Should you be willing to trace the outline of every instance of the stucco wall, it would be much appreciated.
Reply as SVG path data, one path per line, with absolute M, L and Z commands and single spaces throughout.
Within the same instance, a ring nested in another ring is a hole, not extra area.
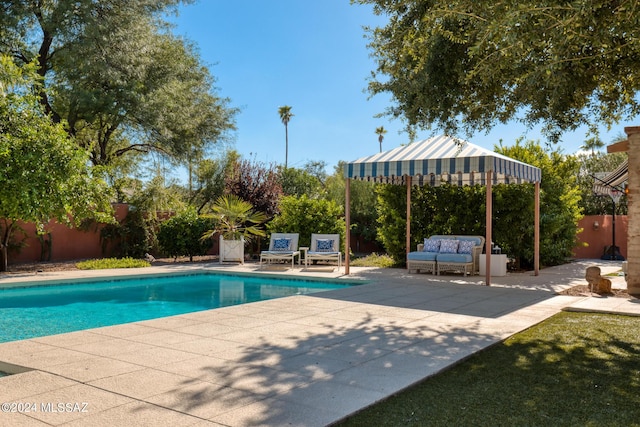
M 85 231 L 69 228 L 61 224 L 51 223 L 48 228 L 51 233 L 51 250 L 50 259 L 46 253 L 46 259 L 53 261 L 59 261 L 76 260 L 103 257 L 100 241 L 100 226 L 94 226 Z M 574 257 L 582 259 L 598 259 L 603 255 L 605 247 L 612 244 L 612 215 L 586 216 L 578 224 L 583 230 L 578 236 L 579 244 L 574 250 Z M 42 246 L 35 233 L 35 226 L 31 224 L 20 224 L 27 234 L 26 245 L 19 253 L 9 253 L 9 264 L 40 261 Z M 627 258 L 627 216 L 619 215 L 616 218 L 616 244 L 620 249 L 620 253 Z M 370 243 L 359 241 L 353 235 L 352 242 L 352 251 L 365 253 L 381 249 Z M 117 220 L 120 221 L 125 218 L 128 212 L 128 205 L 120 204 L 114 206 Z M 217 246 L 210 251 L 211 254 L 217 254 Z
M 575 258 L 584 259 L 598 259 L 603 255 L 605 247 L 612 245 L 613 236 L 612 215 L 600 215 L 598 216 L 587 216 L 578 222 L 578 226 L 584 230 L 578 235 L 578 240 L 582 244 L 573 249 Z M 626 215 L 616 215 L 615 220 L 615 242 L 617 247 L 619 247 L 621 255 L 627 258 L 627 247 L 628 221 Z
M 58 261 L 78 260 L 103 257 L 100 240 L 100 225 L 94 224 L 87 230 L 80 230 L 57 223 L 51 221 L 46 229 L 51 235 L 51 254 L 45 254 L 45 260 Z M 24 242 L 26 246 L 21 249 L 19 253 L 10 252 L 8 262 L 10 264 L 41 261 L 42 245 L 36 234 L 36 228 L 34 224 L 19 223 L 18 225 L 25 231 L 27 237 Z M 125 218 L 128 212 L 128 204 L 114 204 L 116 220 L 120 221 Z M 16 230 L 15 237 L 21 240 L 23 236 L 22 232 Z M 44 235 L 44 239 L 49 239 L 49 235 Z

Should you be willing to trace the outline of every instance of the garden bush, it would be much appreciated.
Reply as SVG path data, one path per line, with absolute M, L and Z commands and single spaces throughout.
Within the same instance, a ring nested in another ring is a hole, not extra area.
M 316 233 L 339 234 L 341 240 L 342 250 L 344 250 L 345 234 L 345 225 L 343 208 L 332 201 L 321 199 L 310 199 L 305 194 L 299 197 L 295 196 L 286 196 L 281 199 L 279 207 L 280 213 L 267 226 L 268 232 L 291 233 L 299 233 L 299 246 L 309 246 L 311 242 L 311 234 Z
M 176 258 L 180 256 L 188 256 L 192 262 L 193 256 L 206 255 L 212 245 L 212 239 L 201 240 L 203 234 L 213 227 L 213 219 L 199 216 L 193 208 L 182 212 L 160 224 L 160 228 L 157 235 L 158 242 L 162 251 L 167 255 Z

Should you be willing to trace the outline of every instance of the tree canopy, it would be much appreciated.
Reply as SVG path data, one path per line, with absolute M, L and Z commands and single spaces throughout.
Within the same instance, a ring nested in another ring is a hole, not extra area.
M 445 2 L 426 0 L 351 0 L 355 3 L 373 5 L 375 13 L 388 16 L 388 24 L 382 28 L 368 29 L 377 67 L 368 86 L 371 94 L 390 93 L 396 102 L 386 113 L 406 120 L 409 126 L 436 127 L 448 134 L 466 133 L 468 137 L 478 131 L 486 131 L 498 123 L 519 120 L 530 126 L 540 124 L 551 141 L 558 141 L 562 132 L 586 125 L 595 133 L 596 123 L 610 125 L 634 117 L 640 112 L 640 104 L 636 96 L 640 87 L 640 69 L 637 65 L 640 52 L 640 6 L 637 1 L 502 1 L 457 0 Z
M 114 0 L 109 2 L 81 1 L 48 1 L 35 2 L 22 0 L 2 3 L 0 17 L 0 52 L 11 55 L 20 63 L 25 64 L 36 61 L 39 74 L 45 78 L 45 84 L 39 88 L 40 101 L 54 122 L 66 121 L 66 128 L 79 144 L 90 150 L 92 163 L 96 165 L 108 165 L 116 158 L 135 152 L 157 152 L 174 161 L 183 162 L 188 158 L 197 157 L 210 144 L 216 142 L 234 127 L 235 109 L 228 106 L 228 99 L 217 96 L 214 91 L 214 79 L 198 57 L 195 47 L 188 42 L 172 35 L 163 17 L 186 0 Z

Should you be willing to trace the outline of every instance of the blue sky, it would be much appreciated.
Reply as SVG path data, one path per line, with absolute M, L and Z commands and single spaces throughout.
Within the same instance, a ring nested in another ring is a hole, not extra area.
M 400 121 L 373 117 L 390 105 L 390 96 L 380 95 L 370 99 L 366 90 L 367 80 L 376 63 L 370 56 L 363 26 L 384 25 L 385 19 L 374 15 L 370 7 L 350 4 L 349 0 L 201 0 L 195 4 L 181 7 L 179 17 L 170 19 L 176 24 L 174 32 L 196 43 L 202 59 L 215 77 L 219 95 L 230 98 L 232 106 L 242 109 L 237 118 L 237 130 L 233 136 L 233 147 L 244 157 L 262 162 L 283 164 L 285 160 L 285 131 L 278 114 L 278 107 L 289 104 L 294 115 L 289 124 L 288 166 L 301 167 L 308 161 L 326 161 L 329 174 L 340 160 L 349 161 L 378 152 L 379 144 L 375 129 L 382 125 L 388 130 L 383 143 L 383 151 L 410 142 Z M 478 134 L 468 140 L 491 150 L 501 139 L 506 146 L 512 145 L 519 136 L 545 142 L 537 130 L 528 130 L 520 123 L 496 126 L 488 135 Z M 584 130 L 563 136 L 562 149 L 568 154 L 578 151 L 584 140 Z M 602 140 L 608 144 L 631 122 L 602 133 Z M 418 132 L 418 141 L 433 135 L 428 132 Z

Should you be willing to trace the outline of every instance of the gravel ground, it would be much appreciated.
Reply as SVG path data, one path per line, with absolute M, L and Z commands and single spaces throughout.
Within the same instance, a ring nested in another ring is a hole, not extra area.
M 589 295 L 590 290 L 588 285 L 580 285 L 573 287 L 566 290 L 558 293 L 558 294 L 562 295 L 577 296 Z M 598 294 L 602 296 L 621 298 L 632 299 L 638 299 L 638 296 L 635 296 L 628 294 L 626 289 L 618 289 L 614 288 L 611 293 L 604 293 Z

